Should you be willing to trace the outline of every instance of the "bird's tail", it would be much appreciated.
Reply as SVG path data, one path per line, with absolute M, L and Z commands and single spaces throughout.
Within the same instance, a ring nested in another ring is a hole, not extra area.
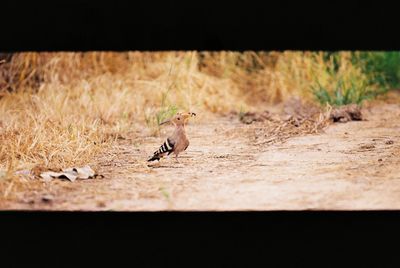
M 149 159 L 147 161 L 149 162 L 157 160 L 159 161 L 160 160 L 160 156 L 156 154 L 154 155 Z
M 172 153 L 173 152 L 174 144 L 170 139 L 167 139 L 160 147 L 157 151 L 155 151 L 153 155 L 148 161 L 149 162 L 157 160 L 159 160 L 163 157 L 168 154 L 168 155 Z

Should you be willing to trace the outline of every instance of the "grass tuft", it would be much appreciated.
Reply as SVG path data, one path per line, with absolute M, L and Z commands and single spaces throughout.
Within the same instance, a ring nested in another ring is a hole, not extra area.
M 335 90 L 331 91 L 317 82 L 317 86 L 312 89 L 314 95 L 316 99 L 319 103 L 323 105 L 328 104 L 336 106 L 341 106 L 350 104 L 354 104 L 361 105 L 363 101 L 368 100 L 374 98 L 378 95 L 387 92 L 385 91 L 379 91 L 370 89 L 364 84 L 358 87 L 353 80 L 350 83 L 350 85 L 346 85 L 343 80 L 339 80 L 336 85 Z

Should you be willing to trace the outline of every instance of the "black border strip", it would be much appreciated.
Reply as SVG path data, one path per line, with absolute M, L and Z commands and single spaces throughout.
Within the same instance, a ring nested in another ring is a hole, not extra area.
M 249 0 L 240 2 L 234 1 L 118 1 L 73 1 L 41 2 L 9 0 L 1 2 L 0 23 L 1 27 L 0 42 L 0 51 L 66 51 L 111 50 L 118 51 L 133 50 L 249 50 L 400 50 L 400 39 L 398 33 L 398 10 L 396 6 L 386 3 L 369 3 L 361 1 L 352 1 L 328 3 L 309 1 L 267 1 Z

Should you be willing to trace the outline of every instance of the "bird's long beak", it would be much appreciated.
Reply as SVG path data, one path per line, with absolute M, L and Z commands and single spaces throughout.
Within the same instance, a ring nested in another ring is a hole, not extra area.
M 170 122 L 170 119 L 167 120 L 162 122 L 158 125 L 162 125 Z

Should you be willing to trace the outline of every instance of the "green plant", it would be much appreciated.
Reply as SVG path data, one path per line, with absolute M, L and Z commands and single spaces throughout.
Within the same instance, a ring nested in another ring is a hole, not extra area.
M 167 100 L 168 94 L 171 88 L 171 85 L 166 91 L 162 93 L 161 100 L 161 104 L 160 109 L 156 114 L 156 119 L 157 125 L 158 125 L 168 118 L 172 116 L 177 113 L 178 109 L 175 105 L 167 105 Z
M 352 56 L 352 60 L 353 64 L 360 66 L 363 71 L 370 79 L 371 83 L 376 83 L 383 87 L 388 87 L 391 89 L 400 87 L 400 51 L 396 51 L 374 52 L 368 51 L 366 52 L 353 52 Z
M 163 187 L 160 187 L 159 190 L 165 198 L 169 201 L 170 201 L 170 195 L 168 191 Z
M 166 107 L 162 107 L 156 114 L 156 119 L 157 125 L 160 125 L 162 122 L 176 114 L 178 112 L 178 108 L 174 105 L 170 105 Z
M 246 113 L 246 112 L 243 107 L 244 106 L 241 106 L 238 114 L 239 120 L 242 121 L 244 117 L 244 116 Z
M 317 79 L 317 86 L 312 87 L 312 91 L 316 99 L 322 104 L 328 103 L 335 106 L 340 106 L 354 103 L 360 106 L 364 100 L 371 99 L 382 93 L 386 92 L 386 90 L 372 90 L 364 83 L 357 85 L 353 79 L 346 85 L 341 78 L 339 79 L 334 90 L 329 90 L 328 88 L 321 85 Z
M 152 131 L 153 135 L 159 134 L 160 132 L 160 124 L 167 119 L 170 118 L 178 112 L 178 108 L 174 105 L 170 105 L 162 107 L 155 113 L 154 114 L 154 111 L 150 111 L 145 113 L 145 120 L 146 124 Z
M 161 133 L 160 132 L 160 124 L 169 118 L 170 118 L 178 112 L 178 107 L 174 105 L 168 104 L 167 100 L 168 94 L 170 90 L 170 86 L 166 91 L 162 93 L 161 98 L 161 102 L 160 107 L 157 112 L 152 111 L 152 110 L 147 113 L 145 113 L 145 121 L 148 127 L 149 127 L 153 130 L 153 134 Z

